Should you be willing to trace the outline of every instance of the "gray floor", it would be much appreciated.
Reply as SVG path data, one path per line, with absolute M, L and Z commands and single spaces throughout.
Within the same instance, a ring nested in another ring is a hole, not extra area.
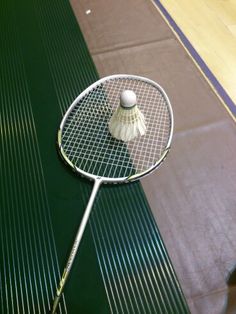
M 228 291 L 226 279 L 230 271 L 236 263 L 236 148 L 236 126 L 219 100 L 193 62 L 162 18 L 158 11 L 149 0 L 110 0 L 70 0 L 98 70 L 101 77 L 107 75 L 118 73 L 136 74 L 151 78 L 164 87 L 172 103 L 175 119 L 175 132 L 172 150 L 163 166 L 153 174 L 142 180 L 143 186 L 184 292 L 192 313 L 201 314 L 236 313 L 236 296 L 235 289 L 231 288 L 229 295 L 230 304 L 226 307 Z

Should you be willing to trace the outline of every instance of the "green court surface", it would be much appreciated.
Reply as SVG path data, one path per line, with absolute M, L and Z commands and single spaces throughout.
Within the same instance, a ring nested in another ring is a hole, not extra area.
M 56 141 L 57 132 L 62 116 L 75 97 L 88 86 L 99 78 L 78 25 L 71 9 L 69 2 L 61 0 L 55 1 L 26 0 L 20 1 L 2 0 L 0 6 L 0 53 L 0 88 L 1 92 L 0 109 L 0 169 L 1 173 L 0 200 L 0 313 L 49 313 L 55 291 L 92 188 L 92 183 L 75 175 L 63 163 L 57 152 Z M 98 196 L 76 260 L 65 289 L 58 313 L 102 313 L 189 313 L 188 308 L 164 245 L 140 184 L 133 183 L 128 185 L 102 186 Z

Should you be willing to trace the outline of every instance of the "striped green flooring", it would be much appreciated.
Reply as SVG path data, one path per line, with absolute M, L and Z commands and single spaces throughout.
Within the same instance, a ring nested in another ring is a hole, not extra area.
M 0 313 L 9 314 L 49 313 L 55 291 L 90 193 L 92 188 L 91 183 L 86 180 L 76 176 L 64 165 L 58 155 L 56 147 L 56 133 L 63 114 L 74 98 L 85 88 L 99 78 L 76 20 L 67 1 L 11 0 L 2 0 L 0 4 L 0 137 L 0 173 L 1 177 L 0 190 Z M 97 198 L 92 215 L 57 313 L 126 313 L 188 313 L 188 309 L 167 253 L 139 182 L 128 185 L 102 187 Z

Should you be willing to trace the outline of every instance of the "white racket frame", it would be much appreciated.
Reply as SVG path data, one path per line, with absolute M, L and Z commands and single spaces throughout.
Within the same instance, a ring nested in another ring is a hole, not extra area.
M 173 111 L 168 97 L 163 88 L 158 84 L 152 80 L 144 77 L 134 75 L 122 74 L 117 75 L 113 75 L 104 77 L 91 85 L 86 89 L 76 98 L 68 109 L 60 125 L 58 132 L 58 143 L 60 152 L 66 163 L 70 165 L 74 171 L 87 178 L 94 181 L 99 179 L 104 183 L 119 183 L 130 182 L 138 179 L 149 174 L 154 170 L 162 163 L 170 149 L 173 135 L 174 121 L 173 115 Z M 164 97 L 168 106 L 169 111 L 170 115 L 171 125 L 169 139 L 161 157 L 156 162 L 154 165 L 145 171 L 137 174 L 132 175 L 128 177 L 116 178 L 110 178 L 106 177 L 98 176 L 88 173 L 77 167 L 68 159 L 63 149 L 62 144 L 62 131 L 67 117 L 70 113 L 76 104 L 87 94 L 99 85 L 108 80 L 115 79 L 121 78 L 134 79 L 148 83 L 152 85 L 156 88 L 160 90 L 161 93 Z
M 90 215 L 93 205 L 95 199 L 100 186 L 103 183 L 125 183 L 129 182 L 134 181 L 149 174 L 157 168 L 164 160 L 169 152 L 173 135 L 174 121 L 172 108 L 168 97 L 163 89 L 160 85 L 153 81 L 147 78 L 139 76 L 133 75 L 123 74 L 115 75 L 107 76 L 97 81 L 86 89 L 76 98 L 68 109 L 60 125 L 58 132 L 58 143 L 60 152 L 63 158 L 68 165 L 70 165 L 75 172 L 95 182 L 94 184 L 90 198 L 86 208 L 76 236 L 65 268 L 61 279 L 56 292 L 56 296 L 55 296 L 52 310 L 52 314 L 55 314 L 61 296 L 63 291 L 64 286 L 69 274 L 73 263 L 81 240 Z M 110 178 L 106 177 L 98 176 L 88 173 L 77 167 L 68 159 L 63 149 L 62 144 L 62 131 L 66 120 L 71 111 L 78 102 L 87 94 L 99 85 L 104 82 L 108 80 L 115 79 L 120 79 L 118 78 L 137 79 L 135 80 L 143 81 L 152 85 L 159 90 L 165 99 L 169 109 L 170 118 L 171 122 L 169 139 L 167 143 L 166 147 L 161 156 L 154 165 L 145 171 L 128 177 L 116 178 Z

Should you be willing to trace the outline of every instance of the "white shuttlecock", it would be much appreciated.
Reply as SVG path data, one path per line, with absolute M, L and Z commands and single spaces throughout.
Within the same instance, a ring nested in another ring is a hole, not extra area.
M 136 137 L 140 135 L 144 135 L 146 131 L 146 128 L 144 116 L 137 106 L 137 102 L 136 95 L 132 90 L 126 90 L 121 93 L 120 98 L 120 104 L 113 114 L 109 122 L 109 130 L 112 136 L 117 139 L 127 142 L 132 140 Z

